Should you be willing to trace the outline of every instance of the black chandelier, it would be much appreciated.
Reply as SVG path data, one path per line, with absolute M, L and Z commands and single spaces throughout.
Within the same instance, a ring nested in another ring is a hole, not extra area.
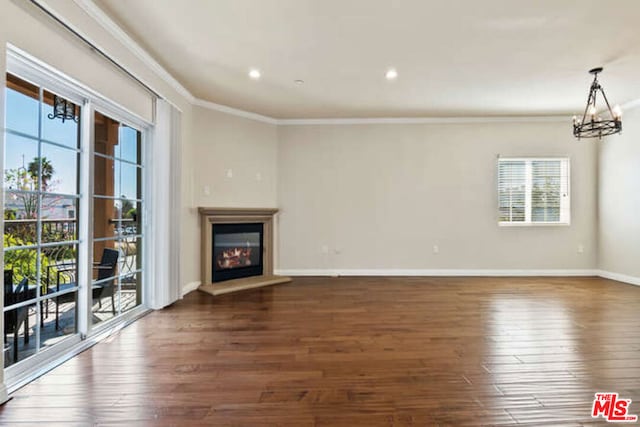
M 622 128 L 622 124 L 621 120 L 622 112 L 619 106 L 616 106 L 612 109 L 604 92 L 597 79 L 598 73 L 604 71 L 602 67 L 590 69 L 589 73 L 594 74 L 594 79 L 590 88 L 587 104 L 581 121 L 575 115 L 573 118 L 573 135 L 578 138 L 592 138 L 596 137 L 600 139 L 604 136 L 615 134 L 621 132 Z M 597 114 L 596 99 L 598 92 L 601 93 L 607 108 L 603 113 L 608 113 L 609 117 L 603 118 Z
M 53 100 L 53 113 L 46 116 L 51 119 L 61 118 L 63 123 L 67 120 L 73 120 L 74 122 L 78 122 L 78 119 L 76 115 L 76 106 L 72 103 L 61 97 L 54 95 Z

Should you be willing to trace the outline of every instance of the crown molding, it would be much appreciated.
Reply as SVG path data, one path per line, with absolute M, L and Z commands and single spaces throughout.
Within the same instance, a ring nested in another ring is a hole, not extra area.
M 489 116 L 431 117 L 367 118 L 336 118 L 314 119 L 280 119 L 276 121 L 278 125 L 286 126 L 307 125 L 351 125 L 374 124 L 455 124 L 478 123 L 500 123 L 545 122 L 570 122 L 570 117 L 562 115 L 555 115 L 551 116 Z
M 191 103 L 196 106 L 225 113 L 236 116 L 261 122 L 276 125 L 280 124 L 281 120 L 251 112 L 246 111 L 204 100 L 197 98 L 195 98 Z
M 117 24 L 98 6 L 91 0 L 73 0 L 76 4 L 105 30 L 118 41 L 122 44 L 133 54 L 159 77 L 177 92 L 188 100 L 192 105 L 196 99 L 192 93 L 187 89 L 161 65 L 142 47 L 134 40 Z M 45 6 L 49 11 L 53 9 L 42 0 L 37 0 Z M 61 18 L 68 23 L 67 19 Z
M 191 104 L 204 108 L 270 124 L 281 126 L 345 125 L 382 124 L 458 124 L 481 123 L 519 123 L 542 122 L 570 122 L 570 117 L 561 115 L 553 116 L 498 116 L 442 117 L 374 118 L 330 118 L 308 119 L 279 119 L 215 103 L 197 98 Z

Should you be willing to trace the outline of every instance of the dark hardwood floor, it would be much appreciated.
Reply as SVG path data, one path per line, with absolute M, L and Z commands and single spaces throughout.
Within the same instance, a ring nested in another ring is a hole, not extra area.
M 611 391 L 633 400 L 630 413 L 640 414 L 640 288 L 596 278 L 299 278 L 288 284 L 215 297 L 196 291 L 166 310 L 154 312 L 15 393 L 13 399 L 0 409 L 1 424 L 80 425 L 326 425 L 559 425 L 606 424 L 602 418 L 594 420 L 590 416 L 594 393 Z

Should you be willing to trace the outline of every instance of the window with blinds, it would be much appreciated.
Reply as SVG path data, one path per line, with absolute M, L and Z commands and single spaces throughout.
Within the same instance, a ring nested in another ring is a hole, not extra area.
M 498 188 L 499 210 L 499 225 L 565 224 L 570 224 L 569 163 L 569 158 L 499 158 L 498 163 Z

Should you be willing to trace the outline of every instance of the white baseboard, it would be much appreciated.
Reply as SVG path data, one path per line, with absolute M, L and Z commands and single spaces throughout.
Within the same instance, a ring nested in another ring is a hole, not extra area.
M 576 277 L 583 276 L 596 276 L 634 285 L 640 286 L 640 277 L 636 277 L 597 269 L 334 269 L 281 269 L 275 271 L 275 274 L 287 276 L 324 276 L 328 277 L 351 276 L 413 276 L 417 277 L 424 276 L 445 276 L 458 277 L 463 276 L 490 277 L 555 276 L 572 276 Z
M 8 401 L 9 400 L 9 396 L 6 385 L 5 385 L 3 381 L 0 385 L 0 405 Z
M 634 285 L 640 286 L 640 277 L 636 277 L 617 273 L 601 270 L 598 271 L 598 276 L 609 279 L 626 283 Z
M 333 270 L 325 269 L 281 269 L 274 272 L 279 275 L 292 276 L 328 276 L 332 277 L 341 276 L 479 276 L 483 277 L 500 276 L 598 276 L 599 271 L 590 269 L 482 269 L 337 269 Z
M 187 294 L 195 290 L 200 286 L 201 282 L 199 281 L 194 281 L 186 284 L 182 287 L 181 294 L 181 298 L 185 296 Z
M 335 276 L 339 275 L 333 270 L 323 269 L 275 269 L 274 272 L 275 275 L 290 276 Z

